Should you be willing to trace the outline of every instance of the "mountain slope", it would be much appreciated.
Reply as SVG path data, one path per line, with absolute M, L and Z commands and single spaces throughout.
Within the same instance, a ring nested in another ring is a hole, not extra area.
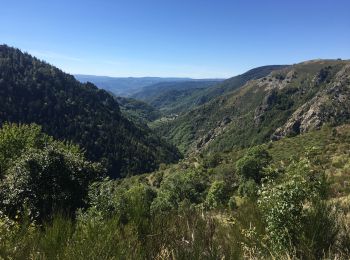
M 72 76 L 64 73 L 58 69 L 27 54 L 23 54 L 20 50 L 9 47 L 5 45 L 0 45 L 0 123 L 7 121 L 25 123 L 33 122 L 42 125 L 44 131 L 55 138 L 69 140 L 79 144 L 84 148 L 89 159 L 103 162 L 108 168 L 110 176 L 117 177 L 150 171 L 156 168 L 159 163 L 176 161 L 179 157 L 177 150 L 163 141 L 145 127 L 141 128 L 136 126 L 121 115 L 119 106 L 115 99 L 105 91 L 99 89 L 90 83 L 84 84 L 80 83 Z
M 161 131 L 172 143 L 176 144 L 184 152 L 188 152 L 201 150 L 211 152 L 229 150 L 236 146 L 247 146 L 264 142 L 270 139 L 278 139 L 284 136 L 288 136 L 319 128 L 325 124 L 339 125 L 350 121 L 350 85 L 349 80 L 350 74 L 349 70 L 350 62 L 338 60 L 318 60 L 298 64 L 271 72 L 268 76 L 247 82 L 244 86 L 227 94 L 212 100 L 193 110 L 161 126 L 157 131 Z

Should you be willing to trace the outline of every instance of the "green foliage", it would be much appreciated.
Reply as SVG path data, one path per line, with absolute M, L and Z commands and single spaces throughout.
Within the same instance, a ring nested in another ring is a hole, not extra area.
M 156 195 L 155 191 L 148 185 L 141 183 L 132 184 L 131 186 L 126 187 L 114 181 L 109 180 L 105 180 L 101 182 L 96 182 L 90 186 L 89 197 L 90 208 L 85 212 L 81 214 L 80 218 L 88 220 L 94 219 L 98 221 L 106 220 L 112 217 L 121 224 L 125 224 L 130 222 L 134 223 L 137 227 L 142 229 L 147 227 L 140 225 L 150 217 L 150 210 L 151 204 Z
M 74 213 L 76 209 L 84 206 L 84 200 L 87 193 L 88 187 L 91 182 L 98 179 L 104 172 L 100 165 L 86 161 L 83 155 L 77 146 L 64 144 L 56 141 L 41 132 L 39 127 L 35 125 L 13 125 L 6 125 L 0 131 L 0 158 L 7 158 L 0 162 L 3 176 L 0 185 L 0 203 L 2 212 L 13 219 L 27 216 L 33 220 L 41 220 L 50 218 L 55 211 L 63 210 L 70 215 Z
M 47 143 L 52 143 L 52 138 L 46 135 L 41 132 L 41 127 L 37 125 L 33 124 L 29 125 L 25 125 L 9 124 L 5 123 L 0 130 L 0 177 L 4 177 L 4 172 L 9 168 L 13 160 L 18 158 L 22 153 L 29 149 L 40 149 L 44 147 Z
M 256 183 L 260 183 L 260 182 L 264 175 L 264 170 L 269 164 L 271 162 L 272 158 L 264 147 L 260 146 L 256 146 L 248 150 L 244 157 L 236 162 L 236 171 L 243 181 L 253 179 Z
M 90 207 L 83 215 L 87 214 L 89 218 L 96 218 L 96 220 L 105 219 L 115 215 L 115 218 L 124 219 L 124 213 L 126 206 L 126 200 L 124 196 L 125 190 L 118 187 L 118 183 L 108 179 L 102 180 L 104 181 L 95 182 L 90 185 L 88 195 L 88 199 Z
M 337 206 L 326 201 L 318 200 L 314 201 L 311 207 L 306 208 L 305 212 L 305 216 L 302 223 L 302 232 L 299 236 L 301 235 L 300 240 L 299 252 L 298 253 L 306 258 L 313 259 L 311 258 L 319 259 L 323 257 L 326 250 L 332 248 L 337 243 L 338 235 L 341 229 L 341 225 L 338 219 L 342 214 Z M 342 238 L 340 241 L 344 241 Z
M 74 223 L 66 218 L 55 217 L 53 222 L 45 224 L 41 227 L 15 223 L 3 217 L 0 226 L 0 256 L 7 258 L 29 258 L 29 256 L 44 259 L 50 258 L 69 259 L 103 258 L 110 259 L 220 259 L 319 259 L 348 258 L 346 248 L 349 248 L 347 229 L 336 222 L 340 213 L 322 199 L 322 178 L 313 172 L 310 162 L 304 161 L 301 163 L 293 164 L 285 170 L 285 174 L 279 175 L 263 185 L 259 204 L 252 200 L 241 200 L 233 195 L 230 201 L 232 211 L 223 211 L 213 208 L 206 212 L 203 207 L 194 207 L 202 204 L 210 197 L 227 200 L 223 181 L 215 180 L 209 185 L 211 171 L 207 173 L 190 169 L 178 168 L 179 172 L 167 173 L 163 176 L 156 199 L 155 190 L 147 184 L 150 176 L 140 176 L 118 181 L 106 180 L 92 184 L 89 194 L 91 208 L 81 213 Z M 168 208 L 152 208 L 160 203 L 159 198 L 168 205 L 172 198 L 178 199 L 179 203 Z M 276 234 L 285 236 L 289 244 L 282 248 L 274 243 L 283 241 Z M 194 187 L 204 181 L 206 189 L 197 189 Z M 171 191 L 165 196 L 165 190 Z M 254 180 L 247 180 L 253 183 L 257 185 Z
M 229 199 L 228 204 L 228 208 L 232 211 L 237 209 L 237 204 L 235 196 L 231 196 Z
M 253 200 L 256 200 L 258 196 L 259 185 L 252 179 L 247 179 L 249 180 L 242 181 L 238 189 L 238 194 L 243 197 Z
M 219 154 L 220 153 L 214 153 L 213 155 L 209 155 L 205 157 L 204 164 L 205 167 L 210 168 L 214 168 L 220 164 L 221 158 Z
M 230 197 L 230 192 L 231 194 L 230 188 L 226 182 L 222 181 L 214 181 L 210 187 L 206 198 L 206 204 L 209 208 L 213 208 L 224 207 L 226 206 Z
M 264 184 L 260 192 L 260 197 L 258 203 L 263 212 L 267 227 L 266 227 L 268 238 L 275 252 L 292 251 L 294 248 L 299 246 L 303 238 L 308 237 L 313 243 L 324 242 L 315 240 L 320 237 L 314 232 L 310 233 L 310 230 L 314 224 L 314 228 L 319 228 L 317 222 L 321 221 L 328 224 L 328 228 L 332 229 L 333 223 L 330 215 L 325 216 L 324 214 L 318 215 L 315 219 L 315 211 L 319 212 L 318 204 L 322 199 L 322 179 L 311 171 L 311 166 L 308 160 L 303 160 L 298 163 L 291 164 L 286 171 L 286 176 L 282 179 L 280 184 L 268 183 L 270 184 Z M 329 232 L 329 236 L 334 236 L 334 232 Z M 316 244 L 323 249 L 326 247 Z M 309 236 L 314 233 L 318 236 Z M 324 210 L 328 207 L 321 207 Z
M 158 192 L 157 198 L 153 202 L 151 206 L 151 210 L 156 213 L 159 212 L 170 211 L 178 208 L 185 203 L 194 204 L 199 204 L 204 202 L 205 198 L 205 192 L 208 187 L 208 178 L 206 173 L 202 171 L 194 170 L 190 170 L 185 172 L 174 173 L 170 175 L 162 182 Z

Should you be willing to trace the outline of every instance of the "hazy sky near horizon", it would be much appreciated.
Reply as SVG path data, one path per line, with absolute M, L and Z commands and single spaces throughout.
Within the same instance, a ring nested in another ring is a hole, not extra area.
M 0 42 L 22 49 L 70 73 L 116 76 L 167 76 L 205 78 L 233 76 L 257 66 L 273 64 L 291 64 L 306 60 L 320 58 L 350 58 L 350 0 L 200 0 L 102 0 L 98 1 L 84 0 L 41 0 L 0 0 Z

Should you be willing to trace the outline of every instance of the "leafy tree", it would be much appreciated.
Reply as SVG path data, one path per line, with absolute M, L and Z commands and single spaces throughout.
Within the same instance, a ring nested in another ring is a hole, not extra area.
M 87 193 L 89 184 L 98 178 L 103 174 L 103 170 L 99 164 L 87 162 L 77 146 L 64 144 L 56 141 L 40 132 L 40 127 L 33 125 L 29 126 L 23 125 L 6 125 L 0 132 L 0 158 L 7 158 L 2 161 L 3 176 L 0 186 L 0 204 L 2 209 L 5 214 L 12 218 L 21 217 L 27 215 L 34 220 L 43 220 L 49 218 L 57 211 L 63 211 L 68 214 L 73 214 L 77 208 L 85 206 L 84 200 Z M 7 145 L 12 148 L 8 151 L 3 150 Z
M 249 199 L 255 200 L 258 196 L 258 192 L 259 186 L 252 178 L 241 183 L 238 189 L 238 192 L 240 196 L 245 197 Z
M 206 199 L 206 203 L 209 208 L 214 208 L 226 206 L 230 197 L 230 190 L 228 185 L 223 181 L 214 181 L 209 189 Z
M 186 172 L 179 172 L 173 173 L 166 177 L 163 181 L 158 191 L 157 198 L 153 202 L 150 209 L 154 212 L 164 212 L 176 209 L 183 203 L 196 204 L 202 203 L 205 198 L 205 192 L 208 186 L 208 179 L 206 173 L 201 171 L 196 171 L 190 170 Z
M 264 175 L 264 168 L 268 166 L 272 159 L 267 150 L 261 146 L 257 146 L 248 150 L 244 157 L 236 162 L 236 171 L 237 173 L 243 181 L 251 179 L 260 184 L 261 179 Z
M 312 247 L 318 247 L 322 242 L 322 249 L 318 251 L 329 250 L 324 245 L 324 241 L 319 234 L 323 234 L 328 233 L 329 238 L 334 236 L 336 230 L 334 227 L 335 223 L 332 219 L 332 215 L 328 208 L 320 205 L 322 205 L 324 186 L 322 175 L 317 176 L 312 172 L 310 164 L 308 160 L 303 160 L 298 163 L 291 164 L 286 170 L 285 177 L 280 184 L 272 183 L 264 184 L 260 192 L 260 196 L 258 204 L 263 213 L 266 224 L 266 231 L 272 248 L 278 253 L 293 250 L 293 247 L 300 247 L 300 243 L 305 239 L 310 239 L 305 243 L 309 243 L 308 250 Z M 320 219 L 322 223 L 327 223 L 327 227 L 320 225 Z M 328 211 L 327 215 L 321 212 Z M 327 232 L 321 230 L 327 228 Z
M 46 135 L 41 132 L 41 127 L 37 125 L 33 124 L 29 125 L 23 125 L 11 124 L 5 123 L 0 130 L 0 177 L 3 177 L 4 173 L 8 168 L 13 160 L 16 159 L 25 151 L 33 148 L 38 149 L 42 149 L 47 143 L 51 143 L 53 140 L 52 138 Z

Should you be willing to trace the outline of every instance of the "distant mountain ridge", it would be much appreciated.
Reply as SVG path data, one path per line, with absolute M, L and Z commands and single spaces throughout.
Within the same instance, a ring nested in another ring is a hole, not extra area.
M 206 81 L 206 79 L 200 79 L 169 77 L 117 77 L 101 76 L 87 75 L 77 74 L 73 76 L 82 83 L 90 82 L 94 84 L 98 87 L 106 90 L 111 92 L 117 96 L 129 97 L 131 95 L 143 90 L 146 87 L 151 86 L 155 84 L 166 82 L 175 82 L 196 81 L 194 82 Z

